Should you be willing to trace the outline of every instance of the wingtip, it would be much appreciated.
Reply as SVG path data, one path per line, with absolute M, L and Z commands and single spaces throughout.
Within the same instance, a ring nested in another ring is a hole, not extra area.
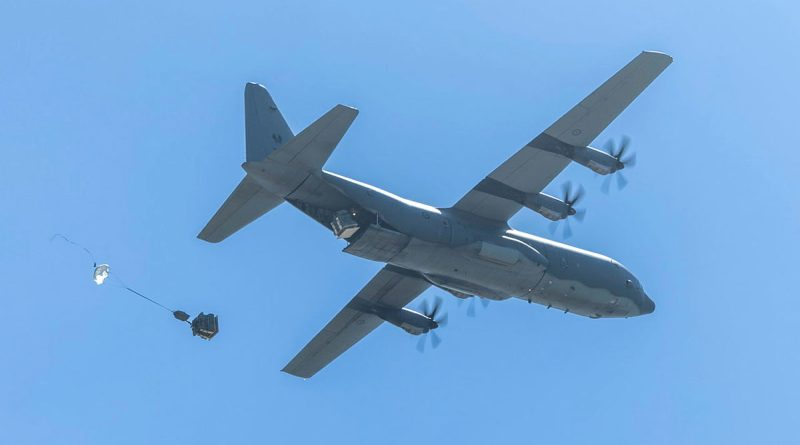
M 642 54 L 646 54 L 658 57 L 668 61 L 668 63 L 672 63 L 673 59 L 669 54 L 659 51 L 650 50 L 649 50 L 642 51 Z
M 196 237 L 201 240 L 204 241 L 214 244 L 216 244 L 222 241 L 222 239 L 220 239 L 212 238 L 205 234 L 201 232 Z
M 346 111 L 351 113 L 354 115 L 358 115 L 359 111 L 357 108 L 342 104 L 337 104 L 334 108 L 340 111 Z
M 197 239 L 211 243 L 215 244 L 223 241 L 226 237 L 220 237 L 217 233 L 216 235 L 216 230 L 210 228 L 207 226 L 196 235 Z
M 285 367 L 280 371 L 292 376 L 300 378 L 304 380 L 305 381 L 309 380 L 313 375 L 314 374 L 308 375 L 300 374 L 292 371 L 287 368 L 289 367 Z

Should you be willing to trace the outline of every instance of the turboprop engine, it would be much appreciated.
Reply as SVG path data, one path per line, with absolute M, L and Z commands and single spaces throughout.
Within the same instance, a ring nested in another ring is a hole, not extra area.
M 373 313 L 384 320 L 403 329 L 407 332 L 413 335 L 418 335 L 426 333 L 431 330 L 438 328 L 438 323 L 431 318 L 412 310 L 405 308 L 398 309 L 385 307 L 376 307 Z
M 627 179 L 622 175 L 621 170 L 635 166 L 636 162 L 636 154 L 631 154 L 623 159 L 630 143 L 630 139 L 624 135 L 617 145 L 613 140 L 609 140 L 606 145 L 606 152 L 590 147 L 571 147 L 569 157 L 575 161 L 589 168 L 595 172 L 602 175 L 615 175 L 617 178 L 617 184 L 619 189 L 623 189 L 627 184 Z M 611 177 L 607 176 L 602 186 L 603 193 L 608 193 L 611 182 Z
M 552 221 L 558 221 L 566 218 L 575 215 L 579 221 L 582 221 L 585 214 L 585 209 L 577 210 L 573 207 L 583 196 L 585 192 L 583 187 L 581 186 L 573 193 L 571 182 L 563 183 L 562 189 L 563 191 L 563 199 L 559 199 L 544 193 L 532 194 L 527 194 L 523 202 L 526 207 L 539 213 Z
M 590 169 L 596 173 L 603 175 L 607 175 L 624 168 L 626 165 L 613 155 L 592 147 L 575 147 L 570 158 L 576 162 Z
M 388 322 L 401 328 L 412 335 L 418 335 L 425 334 L 447 323 L 447 315 L 445 314 L 437 319 L 437 316 L 441 308 L 442 298 L 437 298 L 434 303 L 433 307 L 429 309 L 427 301 L 423 301 L 422 310 L 419 312 L 406 308 L 399 308 L 378 304 L 370 304 L 365 302 L 362 307 L 356 308 L 364 312 L 371 313 Z

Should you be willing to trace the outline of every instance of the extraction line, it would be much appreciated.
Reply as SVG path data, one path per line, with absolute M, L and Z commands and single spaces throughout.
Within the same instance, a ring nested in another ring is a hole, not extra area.
M 62 239 L 68 243 L 83 250 L 92 259 L 93 267 L 95 270 L 95 281 L 98 285 L 102 284 L 104 280 L 109 278 L 114 280 L 116 285 L 170 312 L 177 320 L 185 322 L 191 326 L 193 331 L 193 335 L 198 335 L 202 338 L 208 340 L 212 338 L 218 331 L 217 317 L 213 314 L 206 314 L 200 313 L 191 323 L 189 320 L 190 316 L 186 312 L 179 310 L 174 310 L 143 294 L 130 287 L 120 278 L 118 272 L 110 273 L 111 269 L 109 265 L 105 264 L 98 265 L 94 255 L 89 249 L 73 241 L 61 233 L 53 235 L 50 239 L 51 244 L 57 238 Z M 196 329 L 195 324 L 199 322 L 201 323 Z M 102 267 L 102 271 L 98 272 Z

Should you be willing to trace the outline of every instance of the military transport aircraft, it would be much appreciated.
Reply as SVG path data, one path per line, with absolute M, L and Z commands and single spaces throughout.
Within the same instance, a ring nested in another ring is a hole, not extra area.
M 385 321 L 419 336 L 439 327 L 436 310 L 418 312 L 404 307 L 432 285 L 460 298 L 508 299 L 512 297 L 592 318 L 630 317 L 652 313 L 656 307 L 634 275 L 612 258 L 511 229 L 507 221 L 524 206 L 555 222 L 579 214 L 573 207 L 580 193 L 566 193 L 563 200 L 541 192 L 572 160 L 602 175 L 614 175 L 633 161 L 623 157 L 626 144 L 606 152 L 588 146 L 673 60 L 660 52 L 642 52 L 602 85 L 478 183 L 450 208 L 439 208 L 405 199 L 376 187 L 321 169 L 359 112 L 339 104 L 295 136 L 264 86 L 249 82 L 245 88 L 246 161 L 241 165 L 247 174 L 197 237 L 216 244 L 285 201 L 309 216 L 348 244 L 343 252 L 387 264 L 282 370 L 290 374 L 308 379 Z

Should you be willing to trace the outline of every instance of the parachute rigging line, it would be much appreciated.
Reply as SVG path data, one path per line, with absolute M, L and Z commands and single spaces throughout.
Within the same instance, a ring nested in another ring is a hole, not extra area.
M 50 239 L 50 243 L 51 243 L 58 238 L 62 239 L 66 242 L 83 250 L 91 259 L 93 263 L 93 267 L 97 267 L 97 263 L 94 255 L 88 248 L 73 241 L 64 235 L 59 233 L 53 235 Z
M 146 296 L 126 285 L 124 281 L 120 278 L 118 274 L 115 274 L 113 277 L 119 284 L 122 288 L 160 307 L 174 314 L 176 311 Z
M 112 278 L 117 282 L 118 286 L 156 305 L 168 311 L 177 319 L 191 324 L 188 320 L 188 315 L 183 318 L 184 312 L 174 310 L 162 304 L 155 300 L 150 298 L 128 286 L 119 276 L 115 271 L 114 275 L 110 273 L 110 267 L 106 264 L 98 266 L 94 254 L 86 247 L 70 239 L 63 234 L 57 233 L 50 238 L 51 244 L 55 239 L 59 238 L 72 245 L 83 250 L 91 258 L 95 272 L 95 283 L 99 285 L 103 284 L 104 280 L 108 278 Z M 104 276 L 98 281 L 97 276 L 99 267 L 104 268 Z

